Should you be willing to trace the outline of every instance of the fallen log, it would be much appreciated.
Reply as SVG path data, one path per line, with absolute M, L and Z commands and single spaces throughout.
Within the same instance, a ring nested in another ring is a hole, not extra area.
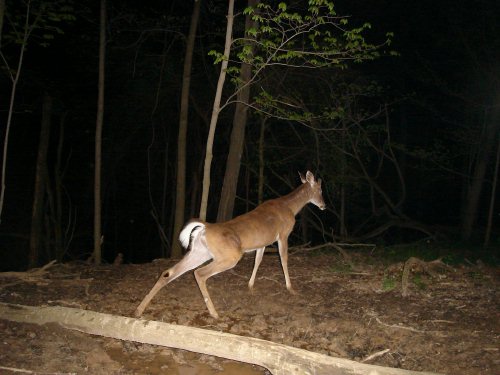
M 56 323 L 65 328 L 87 333 L 124 340 L 176 348 L 258 365 L 266 368 L 276 375 L 302 374 L 319 375 L 437 375 L 427 372 L 421 372 L 377 366 L 329 356 L 259 339 L 203 329 L 114 315 L 79 309 L 57 306 L 42 306 L 38 307 L 0 303 L 0 319 L 24 323 L 32 323 L 39 324 Z

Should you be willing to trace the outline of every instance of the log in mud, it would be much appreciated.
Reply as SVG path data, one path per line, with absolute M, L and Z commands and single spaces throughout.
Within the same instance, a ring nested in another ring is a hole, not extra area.
M 220 332 L 141 319 L 132 318 L 61 306 L 47 307 L 37 307 L 13 304 L 0 303 L 0 318 L 17 322 L 41 324 L 56 323 L 67 329 L 124 340 L 165 346 L 192 351 L 259 365 L 265 367 L 275 375 L 301 374 L 330 375 L 432 375 L 428 372 L 419 372 L 365 364 L 345 359 L 337 358 L 259 339 L 241 336 Z

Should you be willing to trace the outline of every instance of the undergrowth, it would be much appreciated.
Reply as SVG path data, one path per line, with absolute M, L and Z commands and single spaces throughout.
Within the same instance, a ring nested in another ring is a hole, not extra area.
M 469 244 L 458 242 L 432 242 L 423 241 L 407 244 L 400 244 L 389 246 L 378 246 L 375 254 L 387 264 L 399 262 L 404 262 L 410 258 L 415 257 L 425 261 L 430 261 L 440 258 L 445 263 L 451 265 L 465 264 L 467 265 L 474 264 L 479 260 L 484 263 L 493 266 L 500 266 L 499 249 L 495 247 L 485 247 L 475 244 Z

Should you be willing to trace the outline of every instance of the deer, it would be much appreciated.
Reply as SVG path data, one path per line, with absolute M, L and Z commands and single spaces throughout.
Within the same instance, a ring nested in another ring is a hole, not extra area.
M 321 179 L 316 180 L 311 172 L 307 171 L 305 177 L 299 172 L 302 184 L 290 193 L 284 196 L 264 202 L 251 211 L 224 222 L 216 223 L 210 223 L 197 219 L 192 219 L 186 223 L 179 236 L 179 240 L 184 249 L 189 249 L 184 257 L 176 264 L 163 272 L 150 291 L 135 310 L 134 315 L 140 317 L 153 298 L 162 288 L 188 271 L 196 268 L 194 275 L 210 315 L 215 319 L 219 317 L 206 286 L 207 279 L 215 275 L 233 268 L 247 252 L 256 252 L 253 270 L 248 285 L 250 292 L 252 293 L 258 269 L 261 263 L 266 246 L 277 242 L 282 267 L 285 279 L 286 287 L 290 293 L 295 294 L 291 284 L 288 269 L 288 238 L 295 224 L 295 217 L 307 203 L 312 203 L 320 209 L 325 211 L 326 206 L 322 196 Z M 197 268 L 210 260 L 212 261 L 202 267 Z

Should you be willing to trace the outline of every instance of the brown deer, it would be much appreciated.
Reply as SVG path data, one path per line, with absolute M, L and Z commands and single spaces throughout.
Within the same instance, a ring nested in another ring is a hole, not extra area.
M 299 173 L 303 184 L 287 195 L 279 198 L 266 201 L 251 211 L 226 222 L 218 223 L 209 223 L 194 219 L 188 222 L 180 233 L 179 239 L 183 247 L 190 249 L 181 261 L 162 273 L 159 279 L 134 312 L 138 318 L 160 289 L 186 272 L 199 266 L 212 259 L 212 262 L 194 271 L 195 277 L 207 307 L 211 316 L 217 319 L 219 317 L 208 292 L 206 284 L 207 279 L 214 275 L 233 268 L 242 257 L 245 252 L 256 251 L 254 268 L 249 283 L 249 287 L 252 292 L 258 268 L 262 260 L 265 247 L 277 241 L 287 289 L 294 294 L 288 272 L 288 238 L 295 224 L 295 216 L 307 203 L 311 202 L 322 210 L 326 208 L 322 195 L 321 184 L 321 179 L 316 180 L 311 172 L 307 170 L 306 177 Z

